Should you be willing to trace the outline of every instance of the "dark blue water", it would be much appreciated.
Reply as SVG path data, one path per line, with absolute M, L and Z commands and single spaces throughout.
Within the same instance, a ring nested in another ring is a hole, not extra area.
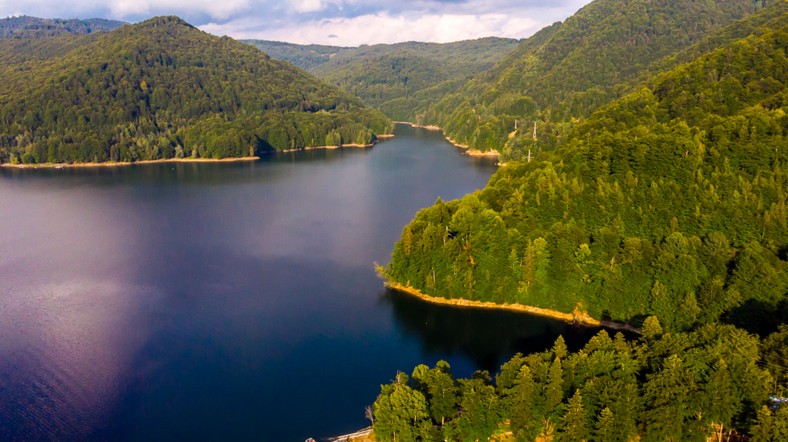
M 373 262 L 387 263 L 391 247 L 416 211 L 441 197 L 449 200 L 483 187 L 495 168 L 491 161 L 465 157 L 435 133 L 399 125 L 396 138 L 367 149 L 298 152 L 273 156 L 252 163 L 143 165 L 118 168 L 0 171 L 0 440 L 230 440 L 295 441 L 344 433 L 367 425 L 363 411 L 398 370 L 410 372 L 416 364 L 448 359 L 456 374 L 467 376 L 478 368 L 493 369 L 516 351 L 542 350 L 563 330 L 571 342 L 581 343 L 589 333 L 544 319 L 512 314 L 438 307 L 385 291 L 373 272 Z

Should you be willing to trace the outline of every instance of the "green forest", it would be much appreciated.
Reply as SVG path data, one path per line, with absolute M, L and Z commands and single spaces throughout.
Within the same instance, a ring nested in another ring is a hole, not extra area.
M 287 63 L 271 59 L 254 48 L 231 39 L 211 36 L 174 17 L 160 17 L 105 33 L 75 36 L 65 35 L 49 38 L 7 39 L 0 49 L 0 162 L 33 164 L 152 160 L 175 158 L 219 158 L 253 156 L 270 151 L 329 145 L 373 143 L 377 134 L 391 133 L 393 124 L 382 113 L 364 106 L 359 99 L 326 84 Z
M 641 329 L 640 339 L 630 340 L 602 331 L 578 352 L 568 352 L 560 339 L 550 352 L 514 356 L 494 378 L 482 371 L 467 379 L 455 379 L 445 361 L 433 368 L 418 366 L 410 377 L 401 373 L 382 389 L 372 411 L 376 440 L 694 440 L 721 440 L 738 435 L 757 442 L 788 439 L 788 408 L 778 401 L 787 394 L 788 330 L 788 221 L 785 187 L 788 118 L 785 113 L 788 34 L 788 2 L 695 2 L 689 15 L 708 16 L 708 26 L 696 34 L 675 32 L 691 23 L 675 2 L 621 2 L 598 0 L 562 24 L 552 25 L 521 44 L 505 61 L 471 81 L 463 92 L 448 95 L 430 111 L 449 136 L 502 150 L 507 164 L 495 173 L 485 188 L 455 201 L 441 201 L 418 212 L 395 246 L 389 266 L 379 269 L 386 279 L 436 297 L 534 306 L 568 313 L 580 311 L 595 318 L 629 323 Z M 665 29 L 651 36 L 663 40 L 635 63 L 625 51 L 597 66 L 586 49 L 556 58 L 547 70 L 541 57 L 572 29 L 585 30 L 579 41 L 593 42 L 601 25 L 607 49 L 637 45 L 638 32 L 610 29 L 604 13 L 623 10 L 631 20 L 647 4 L 651 20 L 666 12 Z M 590 64 L 600 78 L 580 77 L 572 68 Z M 606 78 L 615 78 L 620 87 L 599 88 Z M 578 97 L 593 89 L 594 94 L 578 108 Z M 516 108 L 497 105 L 518 95 Z M 517 119 L 522 128 L 510 134 Z
M 435 296 L 523 304 L 570 312 L 578 306 L 596 318 L 632 321 L 643 315 L 656 315 L 667 329 L 678 330 L 716 321 L 723 315 L 743 315 L 749 321 L 748 306 L 769 307 L 762 325 L 781 320 L 778 311 L 785 313 L 788 269 L 785 259 L 788 231 L 784 177 L 788 171 L 784 158 L 786 118 L 784 111 L 787 31 L 780 29 L 762 35 L 745 38 L 670 72 L 658 76 L 641 89 L 602 108 L 572 130 L 556 150 L 530 162 L 516 162 L 497 171 L 484 190 L 455 201 L 441 202 L 420 212 L 405 229 L 386 272 L 391 279 Z
M 546 28 L 526 40 L 493 68 L 481 74 L 442 97 L 412 111 L 409 121 L 440 126 L 453 141 L 482 151 L 499 150 L 505 160 L 522 157 L 532 147 L 533 130 L 536 125 L 538 150 L 554 148 L 555 139 L 564 134 L 576 119 L 587 117 L 600 106 L 635 89 L 642 80 L 656 71 L 651 66 L 678 51 L 701 41 L 710 34 L 752 13 L 755 6 L 751 0 L 704 1 L 688 2 L 673 0 L 639 0 L 624 2 L 617 0 L 596 0 L 565 21 Z
M 370 412 L 376 441 L 474 441 L 497 440 L 538 441 L 695 441 L 724 440 L 731 435 L 737 440 L 747 436 L 752 442 L 781 441 L 788 439 L 788 406 L 779 407 L 768 397 L 777 382 L 786 385 L 785 351 L 788 346 L 788 326 L 762 340 L 730 325 L 708 325 L 686 333 L 664 332 L 656 318 L 651 317 L 645 321 L 643 334 L 636 342 L 601 331 L 578 352 L 569 352 L 561 337 L 548 351 L 527 355 L 518 354 L 504 364 L 494 380 L 487 371 L 479 371 L 466 379 L 455 379 L 447 362 L 439 361 L 433 369 L 423 364 L 416 367 L 410 376 L 400 372 L 390 384 L 384 385 Z

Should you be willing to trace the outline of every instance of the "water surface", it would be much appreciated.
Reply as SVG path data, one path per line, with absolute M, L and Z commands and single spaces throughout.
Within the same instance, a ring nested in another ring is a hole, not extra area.
M 347 432 L 365 426 L 364 409 L 398 370 L 410 372 L 417 363 L 448 359 L 456 374 L 466 376 L 478 368 L 493 369 L 516 351 L 542 350 L 562 331 L 578 346 L 590 333 L 548 320 L 503 312 L 464 310 L 426 304 L 386 291 L 373 272 L 372 262 L 386 263 L 393 244 L 416 211 L 440 198 L 453 199 L 483 187 L 495 168 L 494 161 L 463 156 L 437 133 L 398 125 L 397 136 L 370 149 L 321 150 L 273 155 L 253 163 L 154 164 L 115 168 L 0 171 L 0 440 L 236 440 L 297 441 Z

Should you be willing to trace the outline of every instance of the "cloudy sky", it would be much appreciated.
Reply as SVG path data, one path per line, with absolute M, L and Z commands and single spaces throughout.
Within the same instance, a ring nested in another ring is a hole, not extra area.
M 526 37 L 552 22 L 565 19 L 591 0 L 291 0 L 22 0 L 0 0 L 0 17 L 24 15 L 52 18 L 89 18 L 96 17 L 135 22 L 157 15 L 178 15 L 207 32 L 239 38 L 254 38 L 294 42 L 354 46 L 362 44 L 389 43 L 412 40 L 419 41 L 446 42 L 490 36 L 519 38 Z

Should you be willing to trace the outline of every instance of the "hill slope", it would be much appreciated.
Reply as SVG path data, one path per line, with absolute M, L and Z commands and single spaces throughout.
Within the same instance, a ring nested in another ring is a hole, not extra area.
M 537 137 L 550 149 L 573 118 L 585 117 L 601 105 L 632 90 L 631 81 L 642 77 L 652 63 L 697 42 L 710 33 L 740 18 L 753 11 L 753 2 L 748 0 L 701 1 L 688 3 L 675 0 L 595 0 L 562 23 L 553 25 L 520 44 L 518 48 L 494 68 L 478 76 L 461 89 L 413 113 L 417 122 L 440 125 L 453 140 L 481 150 L 504 150 L 508 158 L 517 157 L 524 151 L 523 145 L 532 139 L 533 125 L 537 123 Z
M 470 76 L 490 68 L 517 45 L 517 40 L 491 37 L 445 44 L 409 42 L 388 45 L 384 44 L 347 48 L 313 45 L 303 46 L 276 42 L 248 41 L 273 57 L 284 59 L 308 70 L 320 78 L 364 99 L 366 103 L 379 109 L 394 119 L 401 120 L 409 119 L 413 108 L 426 105 L 442 96 L 441 92 L 432 88 L 436 84 L 450 80 L 460 83 Z
M 0 78 L 0 161 L 34 163 L 49 162 L 128 161 L 184 157 L 217 158 L 253 155 L 264 151 L 352 143 L 366 144 L 374 140 L 374 133 L 388 132 L 391 124 L 382 114 L 364 107 L 360 100 L 323 83 L 289 64 L 271 59 L 253 48 L 230 39 L 211 36 L 174 17 L 160 17 L 107 33 L 81 37 L 59 37 L 60 41 L 45 39 L 32 43 L 31 54 L 48 45 L 68 46 L 67 52 L 46 57 L 30 57 L 26 62 L 2 66 Z M 15 56 L 7 54 L 20 49 L 2 47 L 0 59 Z
M 579 307 L 594 316 L 630 321 L 642 315 L 656 315 L 668 329 L 684 329 L 725 317 L 755 328 L 774 329 L 788 314 L 788 211 L 784 181 L 788 168 L 785 157 L 787 119 L 785 114 L 788 32 L 782 27 L 737 41 L 654 78 L 638 90 L 607 105 L 571 129 L 552 155 L 546 153 L 540 161 L 514 163 L 498 171 L 483 191 L 449 203 L 440 202 L 418 213 L 394 249 L 388 277 L 435 296 L 524 304 L 570 312 Z

